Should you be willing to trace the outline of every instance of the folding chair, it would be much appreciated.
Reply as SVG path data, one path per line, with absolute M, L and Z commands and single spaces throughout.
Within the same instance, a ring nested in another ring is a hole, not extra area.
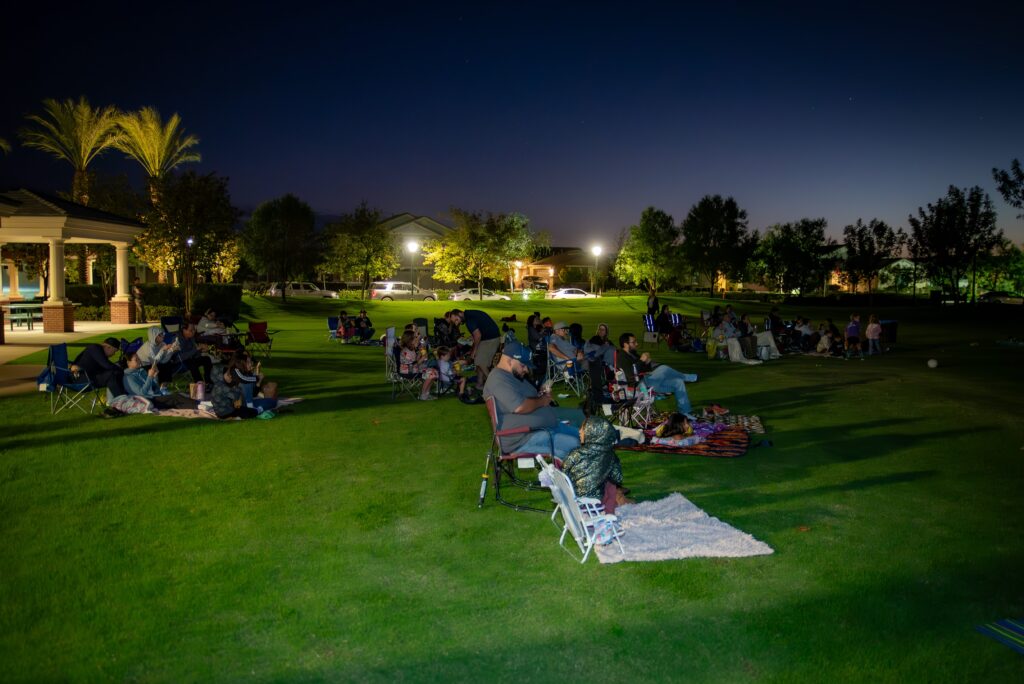
M 577 397 L 582 396 L 588 391 L 587 374 L 579 361 L 558 359 L 551 355 L 550 350 L 547 350 L 546 380 L 553 386 L 559 383 L 564 383 Z
M 259 354 L 270 358 L 272 349 L 273 339 L 273 335 L 281 331 L 271 331 L 267 330 L 268 324 L 265 320 L 260 322 L 249 322 L 246 337 L 246 345 L 252 345 L 254 355 Z
M 660 337 L 657 331 L 654 315 L 649 314 L 643 314 L 642 317 L 644 329 L 644 334 L 643 341 L 646 343 L 655 343 L 656 345 L 660 345 Z
M 126 340 L 125 338 L 121 338 L 119 348 L 121 361 L 125 359 L 131 354 L 138 351 L 141 347 L 143 343 L 143 339 L 140 336 L 131 341 Z
M 545 462 L 542 456 L 537 456 L 536 461 L 541 468 L 542 476 L 551 492 L 557 510 L 551 515 L 557 529 L 555 514 L 560 512 L 562 520 L 562 526 L 559 544 L 571 556 L 576 557 L 565 545 L 565 537 L 571 534 L 582 555 L 578 562 L 585 563 L 594 547 L 615 542 L 624 555 L 624 550 L 621 543 L 622 530 L 618 523 L 617 516 L 605 513 L 598 499 L 577 498 L 571 482 L 565 473 Z
M 184 322 L 183 318 L 180 316 L 164 316 L 160 318 L 161 327 L 165 333 L 175 333 L 179 332 Z
M 419 332 L 421 337 L 429 340 L 429 336 L 428 319 L 426 318 L 421 317 L 417 318 L 414 318 L 412 322 L 417 328 Z
M 341 341 L 341 332 L 339 329 L 339 317 L 327 317 L 328 341 Z
M 535 459 L 542 455 L 535 452 L 508 451 L 502 444 L 502 437 L 532 432 L 528 426 L 504 430 L 500 429 L 496 403 L 493 397 L 488 397 L 485 401 L 492 426 L 493 440 L 486 459 L 480 488 L 478 507 L 482 507 L 485 500 L 490 470 L 493 463 L 494 491 L 496 501 L 517 511 L 527 510 L 544 513 L 548 513 L 552 510 L 521 504 L 513 503 L 505 499 L 502 490 L 503 479 L 507 479 L 510 483 L 527 491 L 539 491 L 544 486 L 531 475 L 529 480 L 521 474 L 521 470 L 534 470 Z M 554 458 L 553 436 L 548 432 L 551 446 L 546 456 Z
M 39 390 L 49 392 L 50 398 L 51 415 L 55 415 L 65 409 L 71 407 L 77 408 L 84 413 L 91 414 L 99 399 L 98 391 L 83 372 L 77 377 L 71 373 L 66 343 L 49 346 L 47 367 L 39 377 Z M 82 404 L 91 393 L 91 401 L 88 412 Z
M 385 346 L 387 379 L 392 383 L 392 400 L 395 400 L 400 393 L 405 392 L 413 398 L 417 398 L 421 392 L 424 378 L 418 373 L 413 374 L 401 372 L 400 354 L 401 350 L 398 344 L 394 327 L 388 327 Z

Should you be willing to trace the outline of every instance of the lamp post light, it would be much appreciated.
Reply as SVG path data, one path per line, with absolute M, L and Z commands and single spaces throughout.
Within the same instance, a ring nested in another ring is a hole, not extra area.
M 592 281 L 591 288 L 592 292 L 596 293 L 597 272 L 599 265 L 599 259 L 603 250 L 600 245 L 594 245 L 591 250 L 591 251 L 595 258 L 595 262 L 592 274 Z
M 420 244 L 414 240 L 407 241 L 405 246 L 410 256 L 409 262 L 410 266 L 410 275 L 412 275 L 414 271 L 414 255 L 420 250 Z M 417 289 L 419 286 L 418 271 L 415 271 L 416 279 L 415 277 Z

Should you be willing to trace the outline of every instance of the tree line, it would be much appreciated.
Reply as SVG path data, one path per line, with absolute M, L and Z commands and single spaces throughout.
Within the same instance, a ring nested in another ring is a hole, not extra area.
M 958 303 L 964 296 L 960 283 L 969 276 L 973 295 L 979 280 L 990 285 L 1008 281 L 1019 291 L 1024 273 L 1024 254 L 996 226 L 996 214 L 990 197 L 979 186 L 963 189 L 951 185 L 945 195 L 908 216 L 909 232 L 894 228 L 879 219 L 859 220 L 843 228 L 843 244 L 826 236 L 827 221 L 819 217 L 771 225 L 761 233 L 749 228 L 747 214 L 731 196 L 707 195 L 694 204 L 679 225 L 667 212 L 651 206 L 643 211 L 638 223 L 623 231 L 613 273 L 618 279 L 656 292 L 668 283 L 689 284 L 701 278 L 714 292 L 720 277 L 735 281 L 757 281 L 777 291 L 806 293 L 819 289 L 826 291 L 829 276 L 838 269 L 844 282 L 855 289 L 864 283 L 870 292 L 881 271 L 896 258 L 909 255 L 914 265 L 911 279 L 915 285 L 921 276 L 943 287 Z M 1014 160 L 1009 171 L 992 169 L 999 191 L 1010 205 L 1024 210 L 1024 173 L 1018 160 Z

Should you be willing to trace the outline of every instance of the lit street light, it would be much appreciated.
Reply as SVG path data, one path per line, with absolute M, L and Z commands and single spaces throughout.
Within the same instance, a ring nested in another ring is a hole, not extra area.
M 594 245 L 591 250 L 595 258 L 595 263 L 592 275 L 591 291 L 596 294 L 596 282 L 600 256 L 603 252 L 601 245 Z
M 405 246 L 410 255 L 410 275 L 412 275 L 414 268 L 414 255 L 420 250 L 420 244 L 414 240 L 410 240 L 406 242 Z M 416 273 L 416 286 L 419 288 L 418 271 Z

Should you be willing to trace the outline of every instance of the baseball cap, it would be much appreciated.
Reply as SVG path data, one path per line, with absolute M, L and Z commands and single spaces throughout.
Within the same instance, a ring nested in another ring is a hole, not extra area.
M 554 324 L 553 329 L 556 330 L 563 329 L 567 329 L 571 326 L 563 321 L 559 321 Z
M 107 345 L 116 349 L 120 349 L 120 342 L 117 338 L 113 337 L 107 337 L 103 343 Z
M 530 350 L 517 341 L 509 341 L 504 346 L 502 354 L 525 364 L 529 369 L 533 369 Z

